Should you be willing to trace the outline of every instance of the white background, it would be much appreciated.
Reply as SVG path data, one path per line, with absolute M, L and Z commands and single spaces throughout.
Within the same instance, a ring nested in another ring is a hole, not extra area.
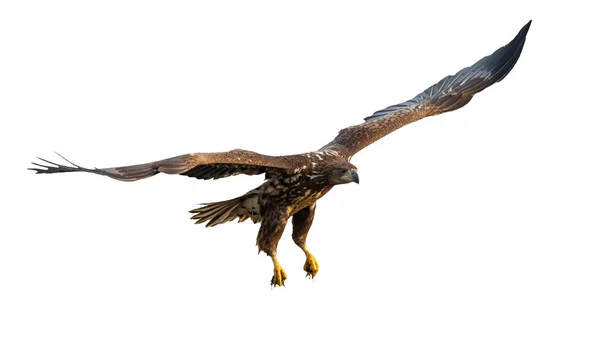
M 573 0 L 566 6 L 540 2 L 396 1 L 391 3 L 223 1 L 218 5 L 193 2 L 71 1 L 7 2 L 0 4 L 0 75 L 2 220 L 0 238 L 0 336 L 126 336 L 311 335 L 500 336 L 598 336 L 600 332 L 599 127 L 597 10 Z M 243 148 L 267 154 L 288 154 L 315 150 L 332 139 L 340 128 L 355 124 L 377 110 L 410 98 L 446 75 L 466 67 L 509 41 L 530 18 L 533 22 L 521 59 L 505 80 L 480 94 L 466 108 L 409 125 L 354 156 L 362 184 L 339 186 L 321 200 L 308 242 L 322 269 L 314 281 L 304 278 L 302 252 L 292 243 L 289 227 L 279 245 L 279 259 L 289 275 L 285 288 L 270 289 L 271 261 L 254 246 L 258 224 L 230 223 L 209 229 L 193 225 L 187 212 L 199 203 L 234 198 L 261 183 L 261 177 L 238 177 L 214 181 L 198 181 L 184 177 L 162 175 L 130 184 L 88 174 L 35 175 L 26 169 L 37 156 L 58 161 L 55 150 L 82 166 L 110 167 L 147 162 L 189 152 L 209 152 Z

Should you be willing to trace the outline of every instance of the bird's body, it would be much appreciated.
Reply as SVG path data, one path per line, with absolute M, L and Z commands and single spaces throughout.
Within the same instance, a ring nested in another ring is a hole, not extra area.
M 261 185 L 238 198 L 221 202 L 207 204 L 203 207 L 190 211 L 197 214 L 192 217 L 199 223 L 209 221 L 208 226 L 212 226 L 239 218 L 239 222 L 250 218 L 255 222 L 261 222 L 263 212 L 275 205 L 289 208 L 288 213 L 292 215 L 314 203 L 329 191 L 335 185 L 330 175 L 332 168 L 347 169 L 344 173 L 349 174 L 348 180 L 341 183 L 354 181 L 358 182 L 357 175 L 352 171 L 356 169 L 347 159 L 339 155 L 337 151 L 331 150 L 324 150 L 290 156 L 277 157 L 288 162 L 290 169 L 277 169 L 273 168 L 267 169 L 265 173 L 266 179 Z M 243 154 L 248 151 L 234 149 L 231 153 Z M 181 174 L 188 175 L 198 174 L 191 170 Z M 220 212 L 215 211 L 221 206 Z
M 458 109 L 468 103 L 476 93 L 503 79 L 510 71 L 519 58 L 531 22 L 529 22 L 510 43 L 469 67 L 463 69 L 454 75 L 446 77 L 412 99 L 376 112 L 366 118 L 364 123 L 341 130 L 335 139 L 317 151 L 294 155 L 280 156 L 269 156 L 238 149 L 227 152 L 213 153 L 192 153 L 145 164 L 99 169 L 88 169 L 68 162 L 74 166 L 61 165 L 41 159 L 52 166 L 36 164 L 41 167 L 32 169 L 38 173 L 83 172 L 93 173 L 124 181 L 133 181 L 147 178 L 159 173 L 178 174 L 201 179 L 217 179 L 239 174 L 253 175 L 264 174 L 266 179 L 261 185 L 239 197 L 224 201 L 205 204 L 191 211 L 197 224 L 207 222 L 208 227 L 234 220 L 243 221 L 247 219 L 261 223 L 257 238 L 258 249 L 273 258 L 274 274 L 271 285 L 283 285 L 286 275 L 276 257 L 277 244 L 290 217 L 293 225 L 293 240 L 306 254 L 305 270 L 310 277 L 314 277 L 318 271 L 318 264 L 306 247 L 306 238 L 315 214 L 316 202 L 336 185 L 359 181 L 356 167 L 349 162 L 353 155 L 370 144 L 405 125 L 423 118 Z

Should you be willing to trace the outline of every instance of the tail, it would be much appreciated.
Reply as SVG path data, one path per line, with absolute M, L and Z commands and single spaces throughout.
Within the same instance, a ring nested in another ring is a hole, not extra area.
M 239 223 L 249 218 L 255 223 L 259 222 L 261 220 L 260 211 L 260 205 L 258 204 L 258 200 L 260 189 L 257 188 L 240 197 L 224 201 L 209 203 L 204 203 L 202 207 L 191 210 L 190 213 L 194 213 L 191 219 L 196 220 L 195 224 L 198 224 L 209 221 L 206 227 L 212 227 L 216 225 L 234 220 L 239 217 Z

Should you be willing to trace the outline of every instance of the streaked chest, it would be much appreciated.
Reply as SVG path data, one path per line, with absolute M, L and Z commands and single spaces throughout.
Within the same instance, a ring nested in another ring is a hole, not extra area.
M 287 177 L 282 177 L 277 179 L 273 179 L 265 188 L 262 197 L 264 203 L 275 203 L 284 206 L 291 206 L 290 216 L 291 215 L 304 208 L 311 205 L 328 192 L 333 186 L 324 184 L 319 180 L 312 176 L 299 174 L 295 174 Z

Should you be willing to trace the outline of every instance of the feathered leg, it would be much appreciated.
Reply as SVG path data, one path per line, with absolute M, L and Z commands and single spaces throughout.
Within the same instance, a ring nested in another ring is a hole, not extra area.
M 270 208 L 267 206 L 263 214 L 263 218 L 257 238 L 257 244 L 259 251 L 263 251 L 272 259 L 274 267 L 274 274 L 271 280 L 271 286 L 284 286 L 284 282 L 287 278 L 287 275 L 279 263 L 277 257 L 277 245 L 284 231 L 289 216 L 289 212 L 288 208 Z
M 306 247 L 306 239 L 314 218 L 316 206 L 316 203 L 315 203 L 295 213 L 292 218 L 293 228 L 293 232 L 292 237 L 294 241 L 304 252 L 306 256 L 306 261 L 303 269 L 307 272 L 307 277 L 314 278 L 318 272 L 319 266 L 316 260 Z

